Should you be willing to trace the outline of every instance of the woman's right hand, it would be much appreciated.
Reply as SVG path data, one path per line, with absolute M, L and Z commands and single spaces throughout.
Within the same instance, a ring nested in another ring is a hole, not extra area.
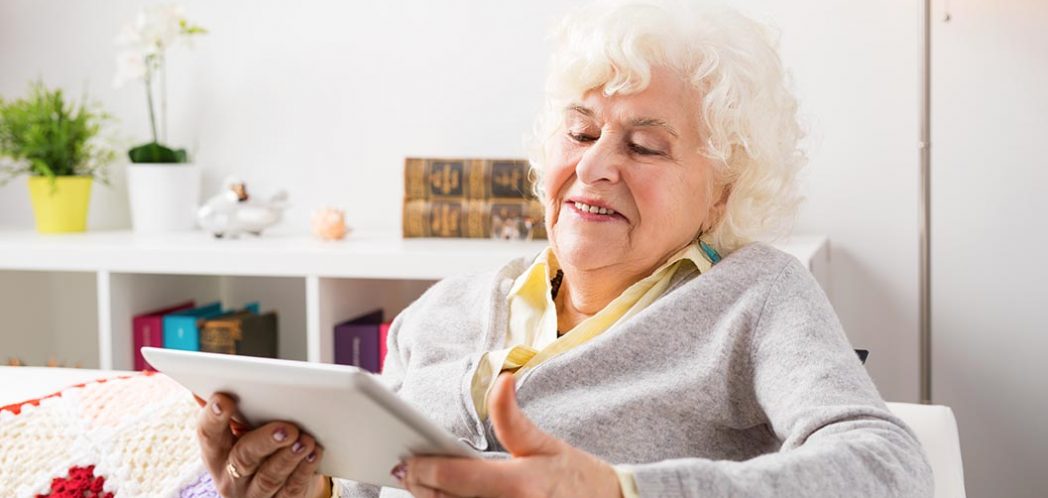
M 215 394 L 201 411 L 198 422 L 197 435 L 205 462 L 219 493 L 225 498 L 312 498 L 322 492 L 324 478 L 315 473 L 323 455 L 323 448 L 316 445 L 315 440 L 293 424 L 285 422 L 272 422 L 236 436 L 231 429 L 232 415 L 238 412 L 236 402 L 227 395 Z

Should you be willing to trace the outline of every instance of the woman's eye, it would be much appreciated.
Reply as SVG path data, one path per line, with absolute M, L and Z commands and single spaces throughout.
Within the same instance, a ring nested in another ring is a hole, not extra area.
M 659 150 L 650 149 L 635 143 L 631 143 L 629 146 L 630 150 L 635 153 L 640 155 L 651 156 L 661 156 L 665 154 Z
M 568 136 L 573 140 L 579 143 L 589 143 L 594 141 L 598 138 L 593 136 L 580 133 L 572 132 L 568 131 Z

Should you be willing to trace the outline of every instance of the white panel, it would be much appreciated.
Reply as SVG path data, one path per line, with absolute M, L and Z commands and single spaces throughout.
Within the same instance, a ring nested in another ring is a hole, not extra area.
M 959 425 L 969 496 L 1043 497 L 1048 486 L 1048 432 L 1042 424 L 1048 410 L 1048 324 L 1048 268 L 1044 265 L 1043 248 L 1048 247 L 1048 161 L 1045 154 L 1048 118 L 1048 3 L 1035 0 L 950 0 L 951 23 L 935 23 L 934 33 L 932 262 L 933 402 L 952 406 Z
M 480 270 L 498 268 L 513 258 L 534 256 L 547 244 L 543 241 L 508 241 L 477 239 L 401 239 L 399 232 L 360 231 L 339 242 L 326 242 L 307 235 L 265 234 L 261 237 L 250 236 L 237 240 L 215 239 L 202 232 L 185 232 L 155 235 L 140 235 L 127 230 L 43 235 L 27 230 L 0 230 L 0 268 L 7 269 L 74 271 L 93 271 L 104 268 L 114 272 L 262 276 L 302 276 L 313 274 L 344 277 L 434 279 Z
M 321 334 L 320 313 L 320 278 L 314 275 L 308 275 L 305 281 L 306 310 L 307 360 L 313 362 L 332 362 L 330 355 L 332 338 L 327 334 Z M 324 350 L 329 353 L 326 359 L 323 354 Z
M 97 329 L 99 360 L 99 368 L 108 370 L 113 368 L 113 351 L 112 342 L 113 338 L 112 315 L 113 310 L 112 301 L 112 273 L 107 270 L 99 270 L 96 274 L 96 290 L 97 296 L 96 301 L 98 322 Z

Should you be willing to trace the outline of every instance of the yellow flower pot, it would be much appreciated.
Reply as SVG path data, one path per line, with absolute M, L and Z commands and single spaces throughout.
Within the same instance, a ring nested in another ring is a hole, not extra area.
M 84 232 L 86 228 L 87 214 L 93 177 L 88 176 L 60 176 L 55 178 L 54 189 L 49 178 L 41 176 L 30 176 L 28 182 L 38 233 Z

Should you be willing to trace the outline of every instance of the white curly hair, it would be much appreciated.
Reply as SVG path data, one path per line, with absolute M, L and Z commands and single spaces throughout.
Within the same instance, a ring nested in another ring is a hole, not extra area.
M 530 140 L 530 159 L 538 196 L 544 199 L 541 183 L 547 141 L 562 127 L 564 106 L 599 87 L 607 96 L 640 92 L 649 85 L 653 66 L 663 66 L 674 70 L 699 89 L 703 154 L 713 160 L 717 186 L 729 188 L 724 214 L 704 229 L 701 239 L 725 255 L 757 238 L 786 234 L 802 199 L 797 190 L 797 174 L 807 159 L 798 142 L 805 136 L 797 116 L 797 102 L 789 88 L 789 81 L 777 51 L 777 32 L 729 7 L 696 0 L 618 0 L 594 2 L 571 13 L 552 31 L 554 45 L 546 87 L 546 101 Z

